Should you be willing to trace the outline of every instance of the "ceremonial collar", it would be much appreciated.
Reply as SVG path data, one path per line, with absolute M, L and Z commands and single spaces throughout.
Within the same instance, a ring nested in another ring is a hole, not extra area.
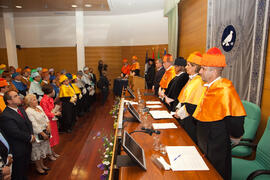
M 198 75 L 198 73 L 196 73 L 192 75 L 189 75 L 189 79 L 192 79 Z
M 222 78 L 220 76 L 214 80 L 210 83 L 206 84 L 205 82 L 204 86 L 209 88 L 213 83 Z

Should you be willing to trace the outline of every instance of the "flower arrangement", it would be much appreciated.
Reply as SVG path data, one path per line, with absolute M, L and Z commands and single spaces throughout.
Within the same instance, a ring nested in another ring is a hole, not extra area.
M 100 138 L 102 138 L 103 142 L 103 146 L 102 149 L 99 149 L 100 154 L 101 152 L 101 156 L 102 162 L 96 166 L 98 167 L 98 168 L 103 171 L 103 174 L 101 176 L 101 180 L 105 180 L 108 179 L 109 175 L 111 162 L 112 158 L 114 141 L 114 135 L 113 133 L 109 135 L 101 135 L 104 133 L 98 132 L 96 136 L 93 137 L 93 139 Z M 118 128 L 117 127 L 117 123 L 119 110 L 120 100 L 122 100 L 118 97 L 117 96 L 113 105 L 112 110 L 108 113 L 113 116 L 112 117 L 114 120 L 114 129 Z
M 101 159 L 103 159 L 101 163 L 97 165 L 98 168 L 103 171 L 103 174 L 101 176 L 101 180 L 105 180 L 108 179 L 109 175 L 110 168 L 112 157 L 113 152 L 114 138 L 113 134 L 112 134 L 108 136 L 106 135 L 102 137 L 103 142 L 103 146 L 102 149 L 99 150 L 101 154 Z
M 117 97 L 115 100 L 114 104 L 111 111 L 108 113 L 113 116 L 112 117 L 114 120 L 114 126 L 113 124 L 115 130 L 117 128 L 117 124 L 118 116 L 120 105 L 120 99 L 121 101 L 120 97 Z

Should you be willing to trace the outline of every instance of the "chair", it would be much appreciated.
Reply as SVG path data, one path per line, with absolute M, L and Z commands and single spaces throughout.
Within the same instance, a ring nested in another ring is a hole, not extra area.
M 241 140 L 241 142 L 253 142 L 254 139 L 260 122 L 261 116 L 261 111 L 259 107 L 255 104 L 247 101 L 242 100 L 242 102 L 246 111 L 247 115 L 245 118 L 244 125 L 244 129 L 245 131 L 243 136 Z M 242 157 L 250 156 L 252 152 L 252 148 L 247 146 L 236 145 L 238 146 L 233 146 L 232 150 L 232 154 L 233 156 Z
M 270 145 L 269 141 L 270 137 L 270 118 L 269 116 L 266 128 L 263 135 L 260 140 L 258 144 L 259 145 L 250 144 L 252 143 L 246 143 L 246 145 L 252 147 L 256 147 L 256 156 L 255 160 L 247 160 L 235 158 L 232 158 L 232 180 L 245 180 L 245 179 L 249 180 L 253 179 L 258 180 L 265 180 L 270 179 Z

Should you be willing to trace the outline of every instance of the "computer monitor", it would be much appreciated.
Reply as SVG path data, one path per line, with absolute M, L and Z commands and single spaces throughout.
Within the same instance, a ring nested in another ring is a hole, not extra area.
M 136 121 L 141 122 L 140 116 L 139 115 L 135 108 L 133 107 L 134 106 L 129 103 L 127 103 L 128 111 L 131 113 L 135 120 L 138 120 Z
M 122 142 L 122 146 L 124 150 L 133 161 L 134 161 L 141 167 L 145 170 L 147 170 L 146 166 L 144 150 L 143 149 L 126 131 L 124 131 L 123 136 Z
M 133 92 L 133 90 L 128 87 L 126 88 L 129 93 L 131 95 L 131 99 L 132 97 L 134 100 L 135 96 Z

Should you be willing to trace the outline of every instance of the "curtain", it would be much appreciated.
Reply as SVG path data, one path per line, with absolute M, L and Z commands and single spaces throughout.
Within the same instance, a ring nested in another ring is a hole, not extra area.
M 172 54 L 175 59 L 177 56 L 177 52 L 178 28 L 178 2 L 179 4 L 180 0 L 165 0 L 164 3 L 164 16 L 168 17 L 168 53 Z
M 223 70 L 223 77 L 224 77 L 232 81 L 241 99 L 250 101 L 259 105 L 260 105 L 264 74 L 265 52 L 267 44 L 266 38 L 267 38 L 269 18 L 268 14 L 269 12 L 269 0 L 208 0 L 207 44 L 207 49 L 215 46 L 222 50 L 226 58 L 227 67 Z

